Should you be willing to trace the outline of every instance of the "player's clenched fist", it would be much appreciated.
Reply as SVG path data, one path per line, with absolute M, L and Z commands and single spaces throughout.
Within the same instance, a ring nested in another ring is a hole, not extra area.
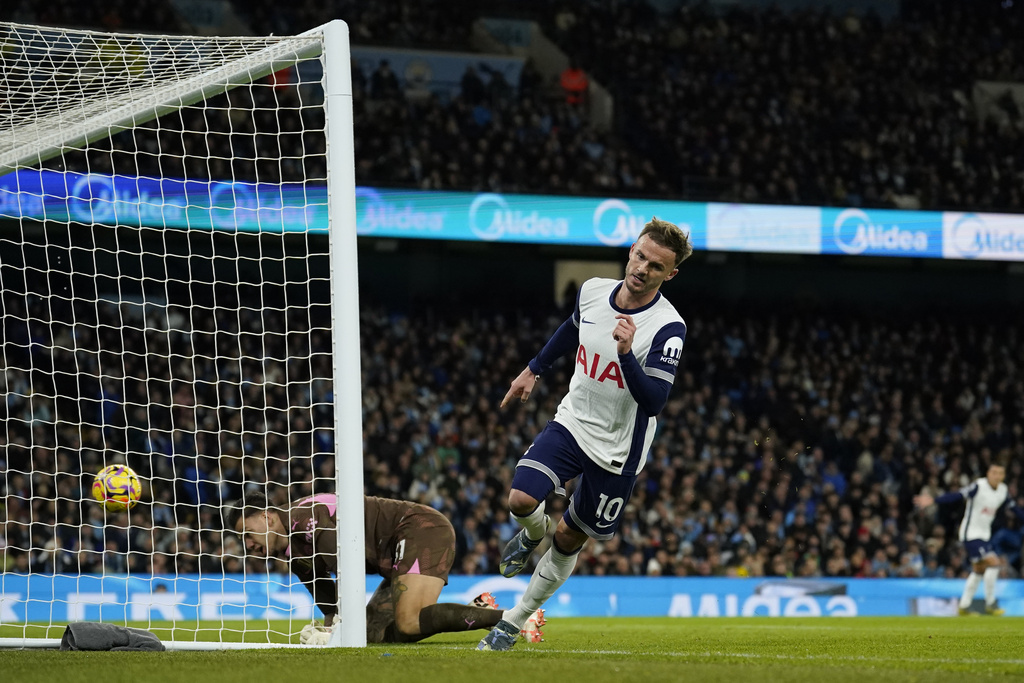
M 613 338 L 617 343 L 617 352 L 621 355 L 630 351 L 635 333 L 637 329 L 633 321 L 631 316 L 624 314 L 619 314 L 615 316 L 618 322 L 613 332 Z
M 538 376 L 533 373 L 528 365 L 512 383 L 508 391 L 501 402 L 500 408 L 504 408 L 514 397 L 519 397 L 524 404 L 528 399 L 537 380 Z

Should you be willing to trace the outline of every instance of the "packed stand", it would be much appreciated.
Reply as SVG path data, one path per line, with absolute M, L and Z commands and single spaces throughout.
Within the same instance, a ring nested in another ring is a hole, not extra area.
M 394 73 L 382 64 L 369 73 L 353 62 L 353 75 L 357 182 L 366 185 L 400 186 L 428 190 L 462 190 L 556 194 L 667 194 L 669 187 L 659 178 L 650 161 L 635 154 L 617 138 L 597 131 L 589 122 L 585 108 L 554 95 L 530 63 L 519 81 L 512 84 L 499 75 L 467 69 L 452 97 L 436 93 L 424 98 L 408 98 Z M 302 69 L 283 72 L 91 144 L 86 151 L 69 149 L 45 163 L 48 168 L 125 175 L 270 183 L 305 181 L 323 183 L 326 177 L 324 122 L 319 75 Z M 414 33 L 419 45 L 465 49 L 469 25 L 451 21 L 452 2 L 437 2 L 412 5 L 406 3 L 370 8 L 348 3 L 328 13 L 320 3 L 247 3 L 252 25 L 262 32 L 295 33 L 341 15 L 350 19 L 354 40 L 408 46 Z M 91 14 L 29 16 L 55 24 L 89 22 Z M 115 8 L 110 11 L 125 20 L 125 30 L 149 26 L 129 11 L 119 16 Z M 459 14 L 468 21 L 471 11 Z M 94 25 L 106 26 L 93 16 Z
M 886 23 L 871 15 L 830 15 L 826 9 L 785 13 L 777 9 L 731 8 L 719 11 L 707 4 L 682 3 L 670 16 L 659 15 L 647 2 L 530 4 L 543 17 L 546 32 L 614 93 L 618 123 L 632 146 L 654 160 L 658 172 L 679 182 L 672 188 L 687 197 L 752 202 L 938 209 L 956 208 L 1024 211 L 1024 122 L 1020 102 L 1005 94 L 997 100 L 995 117 L 979 117 L 972 99 L 975 81 L 1024 81 L 1023 7 L 1008 2 L 903 2 L 903 15 Z
M 329 307 L 306 303 L 284 309 L 260 298 L 259 286 L 240 290 L 234 311 L 226 308 L 224 291 L 216 308 L 148 305 L 35 296 L 5 296 L 0 309 L 5 350 L 0 360 L 0 425 L 0 570 L 48 573 L 147 572 L 161 573 L 241 571 L 244 552 L 235 533 L 223 533 L 222 506 L 240 497 L 243 481 L 283 500 L 312 493 L 312 472 L 321 470 L 333 449 L 328 431 L 333 415 L 330 393 Z M 122 463 L 132 466 L 143 482 L 143 499 L 129 513 L 107 513 L 90 495 L 93 477 L 104 466 Z
M 980 116 L 972 97 L 975 81 L 1024 81 L 1024 53 L 1013 37 L 1021 33 L 1023 9 L 1010 3 L 904 2 L 901 16 L 886 22 L 872 15 L 831 15 L 826 10 L 793 12 L 683 4 L 666 17 L 642 0 L 617 3 L 579 2 L 564 3 L 520 2 L 483 6 L 470 2 L 396 3 L 382 10 L 345 3 L 329 11 L 321 4 L 253 5 L 253 26 L 299 31 L 340 16 L 351 23 L 354 42 L 466 50 L 471 19 L 503 10 L 540 21 L 547 35 L 615 96 L 618 137 L 589 130 L 583 110 L 525 92 L 483 112 L 474 102 L 416 104 L 394 98 L 378 120 L 372 90 L 368 107 L 357 106 L 358 181 L 442 189 L 633 194 L 688 199 L 898 208 L 1024 210 L 1024 120 L 1020 103 L 1007 94 L 997 98 L 990 116 Z M 552 120 L 559 131 L 557 143 L 548 134 Z
M 615 98 L 616 134 L 596 132 L 589 124 L 584 107 L 538 93 L 531 79 L 482 98 L 464 92 L 452 101 L 407 99 L 399 89 L 381 94 L 359 84 L 367 75 L 354 70 L 358 183 L 435 189 L 639 195 L 665 198 L 823 205 L 1024 211 L 1024 117 L 1021 102 L 1007 93 L 996 95 L 987 115 L 980 115 L 972 94 L 976 81 L 1024 82 L 1024 48 L 1014 38 L 1024 32 L 1024 8 L 1010 3 L 904 2 L 902 15 L 886 22 L 870 15 L 732 8 L 725 10 L 683 3 L 669 16 L 660 15 L 644 0 L 619 3 L 511 3 L 516 15 L 539 19 L 548 35 Z M 160 149 L 202 149 L 210 142 L 209 158 L 160 168 L 166 174 L 272 182 L 324 177 L 316 141 L 304 148 L 317 122 L 268 116 L 231 136 L 215 115 L 210 122 L 170 118 L 160 135 Z M 257 32 L 296 33 L 338 16 L 350 21 L 354 43 L 467 50 L 470 21 L 495 7 L 438 0 L 426 3 L 389 3 L 373 7 L 351 3 L 239 3 L 239 9 Z M 146 147 L 145 136 L 120 135 L 113 145 L 133 153 Z M 282 144 L 292 168 L 279 169 L 257 160 L 279 158 Z M 123 13 L 125 29 L 134 25 L 135 5 Z M 88 167 L 102 171 L 109 163 L 94 158 Z M 74 21 L 107 21 L 88 12 Z M 71 18 L 58 13 L 47 21 Z
M 233 7 L 243 18 L 255 35 L 292 35 L 311 29 L 336 19 L 344 20 L 348 25 L 351 43 L 358 45 L 383 45 L 417 48 L 467 51 L 469 47 L 470 25 L 477 15 L 477 3 L 473 0 L 424 0 L 376 3 L 367 3 L 354 0 L 337 0 L 328 3 L 317 0 L 296 0 L 284 3 L 273 0 L 232 0 Z
M 648 575 L 821 576 L 957 576 L 965 567 L 965 553 L 956 540 L 957 509 L 914 514 L 910 497 L 924 489 L 934 492 L 959 489 L 983 474 L 992 455 L 1008 449 L 1013 456 L 1008 478 L 1011 494 L 1020 501 L 1024 454 L 1024 382 L 1020 377 L 1019 326 L 981 325 L 973 330 L 961 320 L 919 322 L 825 314 L 764 317 L 697 309 L 692 312 L 686 354 L 652 453 L 615 540 L 587 545 L 576 568 L 578 573 Z M 436 506 L 458 522 L 462 571 L 493 574 L 502 545 L 517 530 L 503 506 L 516 459 L 552 414 L 567 385 L 569 363 L 543 380 L 526 404 L 505 414 L 494 410 L 510 380 L 558 322 L 506 317 L 419 325 L 405 317 L 366 317 L 363 327 L 377 342 L 364 361 L 368 387 L 384 387 L 398 375 L 397 399 L 389 403 L 384 389 L 367 391 L 366 441 L 368 489 L 375 494 L 410 498 Z M 997 533 L 994 542 L 1009 557 L 1008 574 L 1020 571 L 1021 534 L 1012 522 Z M 557 513 L 563 500 L 548 501 Z
M 468 74 L 462 81 L 463 94 L 446 101 L 436 95 L 414 100 L 406 99 L 393 78 L 379 78 L 380 67 L 367 77 L 358 69 L 354 70 L 354 133 L 357 182 L 362 185 L 423 189 L 558 194 L 639 195 L 668 191 L 650 161 L 637 156 L 615 138 L 593 130 L 580 108 L 542 94 L 528 72 L 516 91 L 510 83 Z M 49 168 L 143 176 L 270 183 L 306 181 L 323 184 L 327 176 L 322 98 L 306 83 L 278 85 L 262 82 L 214 98 L 204 106 L 193 106 L 109 138 L 96 141 L 86 151 L 69 150 L 45 163 Z
M 911 496 L 959 489 L 983 474 L 991 457 L 1006 450 L 1012 457 L 1007 479 L 1011 496 L 1024 503 L 1024 381 L 1021 377 L 1022 327 L 1015 321 L 970 323 L 961 318 L 903 319 L 824 312 L 767 316 L 686 304 L 689 331 L 686 352 L 652 452 L 615 540 L 585 546 L 577 573 L 615 575 L 953 577 L 965 570 L 965 554 L 956 537 L 959 509 L 912 511 Z M 41 298 L 5 303 L 6 356 L 3 449 L 4 569 L 16 571 L 239 571 L 242 552 L 235 535 L 221 532 L 220 505 L 240 495 L 242 485 L 267 486 L 278 501 L 332 488 L 334 474 L 329 380 L 329 337 L 315 322 L 325 311 L 283 318 L 265 310 L 242 310 L 227 328 L 204 309 L 172 309 L 122 337 L 113 327 L 91 324 L 84 310 L 75 329 L 51 323 Z M 500 411 L 496 408 L 510 380 L 560 321 L 560 314 L 526 317 L 516 312 L 447 319 L 442 311 L 425 309 L 412 316 L 372 309 L 362 314 L 366 492 L 419 501 L 441 510 L 454 522 L 458 537 L 457 571 L 468 574 L 495 573 L 500 549 L 517 529 L 504 504 L 516 461 L 553 413 L 567 385 L 571 358 L 544 378 L 527 404 Z M 105 515 L 87 496 L 91 473 L 124 456 L 146 481 L 147 496 L 131 517 Z M 1020 571 L 1021 530 L 1011 520 L 993 537 L 1012 577 Z M 154 363 L 116 350 L 143 346 L 168 352 L 173 362 Z M 548 501 L 552 515 L 564 508 L 564 499 Z
M 527 67 L 517 89 L 495 74 L 486 79 L 470 68 L 462 78 L 460 95 L 446 102 L 435 94 L 423 100 L 406 100 L 395 86 L 385 88 L 376 70 L 368 80 L 357 73 L 354 101 L 357 181 L 373 186 L 403 186 L 429 190 L 460 190 L 554 194 L 603 194 L 636 195 L 667 191 L 650 161 L 638 157 L 614 137 L 598 133 L 588 123 L 585 111 L 561 98 L 553 99 L 543 94 L 538 76 Z
M 39 25 L 121 32 L 144 31 L 154 33 L 179 34 L 188 32 L 188 27 L 181 19 L 169 0 L 105 0 L 101 2 L 82 2 L 78 0 L 48 0 L 44 3 L 33 0 L 10 0 L 0 12 L 0 20 Z

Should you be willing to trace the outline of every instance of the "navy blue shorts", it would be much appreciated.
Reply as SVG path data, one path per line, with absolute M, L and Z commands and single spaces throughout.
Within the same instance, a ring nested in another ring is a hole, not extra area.
M 967 552 L 969 561 L 975 563 L 982 561 L 987 555 L 995 555 L 996 553 L 990 541 L 980 540 L 969 540 L 964 542 L 964 546 Z
M 565 495 L 565 484 L 579 476 L 578 484 L 572 495 L 564 518 L 568 527 L 599 540 L 611 539 L 619 524 L 621 514 L 631 495 L 637 477 L 615 474 L 602 468 L 585 454 L 565 427 L 551 421 L 522 456 L 516 468 L 512 488 L 521 491 L 542 502 L 552 490 L 561 495 Z

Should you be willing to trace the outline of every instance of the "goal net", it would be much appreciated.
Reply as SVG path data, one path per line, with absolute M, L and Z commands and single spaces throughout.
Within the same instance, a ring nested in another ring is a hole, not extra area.
M 344 347 L 333 331 L 337 323 L 358 340 L 348 29 L 337 21 L 299 37 L 225 38 L 111 34 L 2 23 L 0 27 L 0 329 L 0 647 L 52 645 L 70 621 L 99 621 L 148 629 L 173 646 L 198 648 L 297 643 L 296 632 L 319 615 L 309 593 L 282 561 L 248 555 L 239 536 L 227 527 L 227 509 L 246 494 L 263 493 L 277 507 L 313 495 L 336 495 L 336 481 L 359 493 L 352 533 L 339 535 L 359 556 L 339 568 L 344 645 L 364 644 L 361 445 L 358 341 Z M 91 497 L 95 474 L 109 465 L 128 465 L 141 479 L 142 497 L 129 511 L 111 512 Z M 336 452 L 346 452 L 355 464 L 345 478 L 336 477 Z

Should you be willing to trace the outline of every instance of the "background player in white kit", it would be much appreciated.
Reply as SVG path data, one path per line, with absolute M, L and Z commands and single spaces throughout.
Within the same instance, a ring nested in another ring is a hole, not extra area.
M 936 503 L 945 504 L 966 500 L 966 506 L 959 530 L 959 538 L 966 548 L 972 568 L 959 603 L 959 614 L 967 615 L 979 583 L 984 582 L 985 610 L 987 614 L 998 616 L 1005 612 L 996 605 L 996 582 L 999 572 L 1000 561 L 990 542 L 993 523 L 1002 506 L 1007 505 L 1020 519 L 1024 520 L 1024 510 L 1017 506 L 1013 499 L 1008 499 L 1008 490 L 1005 484 L 1005 458 L 998 458 L 990 464 L 986 476 L 978 479 L 964 490 L 945 494 L 935 498 L 926 494 L 915 496 L 914 503 L 919 509 Z
M 555 531 L 552 546 L 539 562 L 524 595 L 478 645 L 480 650 L 507 650 L 513 647 L 524 622 L 571 576 L 578 553 L 588 537 L 607 540 L 613 536 L 654 437 L 657 415 L 664 408 L 678 367 L 687 328 L 680 315 L 659 291 L 662 284 L 677 275 L 679 264 L 693 252 L 688 236 L 672 223 L 654 218 L 644 228 L 630 249 L 623 281 L 597 278 L 586 281 L 579 290 L 575 310 L 516 379 L 500 404 L 503 409 L 515 396 L 526 402 L 537 380 L 559 357 L 576 352 L 575 370 L 568 390 L 553 418 L 519 461 L 509 495 L 510 511 L 523 528 L 504 548 L 499 571 L 508 578 L 519 573 L 547 531 L 548 521 L 543 502 L 552 490 L 564 495 L 566 483 L 579 476 L 578 485 Z

